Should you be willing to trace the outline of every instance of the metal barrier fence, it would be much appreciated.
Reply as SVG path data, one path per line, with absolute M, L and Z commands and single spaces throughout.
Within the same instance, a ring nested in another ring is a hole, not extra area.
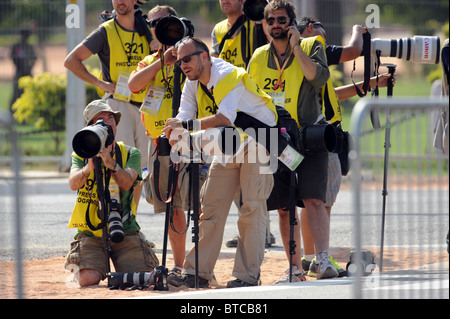
M 0 284 L 0 291 L 4 291 L 1 288 L 5 281 L 9 282 L 8 277 L 13 283 L 17 290 L 15 298 L 23 298 L 22 285 L 22 235 L 21 184 L 20 173 L 21 169 L 20 162 L 20 154 L 17 142 L 16 134 L 12 124 L 10 112 L 0 112 L 0 146 L 3 151 L 8 150 L 13 160 L 11 162 L 11 168 L 6 170 L 4 169 L 7 165 L 1 166 L 0 179 L 0 187 L 9 191 L 2 191 L 0 195 L 0 216 L 1 220 L 0 233 L 0 242 L 3 249 L 13 249 L 15 253 L 14 255 L 15 271 L 10 266 L 3 269 L 0 265 L 0 276 L 2 280 Z M 2 181 L 6 181 L 6 187 L 1 187 Z M 14 203 L 11 205 L 6 205 L 6 201 L 10 201 Z M 7 206 L 13 207 L 12 211 L 8 211 Z M 14 279 L 10 278 L 16 275 Z M 4 261 L 0 259 L 0 262 Z
M 350 131 L 354 141 L 354 147 L 350 154 L 352 165 L 351 177 L 353 192 L 353 226 L 356 260 L 355 265 L 364 264 L 365 274 L 360 270 L 354 278 L 354 286 L 353 293 L 355 298 L 449 298 L 449 261 L 447 236 L 449 228 L 449 157 L 433 147 L 432 141 L 434 136 L 435 118 L 442 110 L 449 111 L 449 100 L 436 98 L 403 99 L 387 98 L 379 99 L 363 99 L 356 104 L 352 114 Z M 377 112 L 382 126 L 375 130 L 371 120 Z M 374 257 L 375 265 L 365 259 L 371 252 Z

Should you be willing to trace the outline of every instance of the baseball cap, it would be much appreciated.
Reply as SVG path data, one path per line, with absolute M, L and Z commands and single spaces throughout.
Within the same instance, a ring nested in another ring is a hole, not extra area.
M 98 115 L 103 112 L 109 112 L 113 113 L 117 124 L 119 123 L 121 117 L 121 113 L 117 111 L 113 111 L 109 105 L 104 102 L 104 100 L 98 99 L 100 100 L 95 100 L 89 103 L 86 107 L 84 111 L 84 117 L 86 122 L 86 126 L 90 125 L 92 120 Z

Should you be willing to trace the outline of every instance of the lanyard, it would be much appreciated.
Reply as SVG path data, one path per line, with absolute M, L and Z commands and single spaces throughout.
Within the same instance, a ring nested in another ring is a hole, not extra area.
M 129 54 L 127 57 L 128 60 L 127 65 L 129 67 L 131 66 L 132 48 L 133 48 L 134 42 L 135 30 L 133 30 L 132 39 L 131 43 L 129 47 Z M 120 41 L 122 45 L 122 47 L 126 55 L 127 55 L 127 50 L 126 50 L 122 40 L 119 32 L 117 28 L 117 22 L 115 18 L 114 19 L 114 26 Z
M 285 59 L 281 68 L 278 60 L 278 58 L 274 53 L 274 58 L 278 71 L 280 75 L 279 80 L 278 78 L 277 82 L 274 87 L 274 91 L 278 89 L 279 88 L 283 89 L 284 86 L 283 85 L 281 79 L 286 66 L 292 55 L 292 51 L 289 56 Z

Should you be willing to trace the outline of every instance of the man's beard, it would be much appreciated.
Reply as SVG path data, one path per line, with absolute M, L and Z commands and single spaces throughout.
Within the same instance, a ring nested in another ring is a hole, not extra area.
M 130 13 L 131 11 L 131 9 L 127 7 L 125 6 L 127 5 L 119 5 L 116 11 L 118 15 L 126 15 Z
M 270 36 L 275 39 L 283 39 L 287 38 L 287 31 L 283 30 L 280 28 L 278 29 L 274 29 L 270 32 Z M 281 30 L 281 33 L 275 34 L 274 34 L 273 30 Z

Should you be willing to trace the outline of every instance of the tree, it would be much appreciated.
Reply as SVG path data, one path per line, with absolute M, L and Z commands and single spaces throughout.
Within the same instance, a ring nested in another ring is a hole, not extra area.
M 13 105 L 14 117 L 18 123 L 24 123 L 33 124 L 38 131 L 45 132 L 54 132 L 55 150 L 57 154 L 63 137 L 62 134 L 65 130 L 65 95 L 67 82 L 67 78 L 66 74 L 62 75 L 52 74 L 45 72 L 38 75 L 21 77 L 19 80 L 19 87 L 23 89 L 24 93 L 16 101 Z M 99 98 L 95 87 L 91 85 L 87 85 L 86 104 L 91 101 Z M 93 70 L 97 74 L 100 70 Z

